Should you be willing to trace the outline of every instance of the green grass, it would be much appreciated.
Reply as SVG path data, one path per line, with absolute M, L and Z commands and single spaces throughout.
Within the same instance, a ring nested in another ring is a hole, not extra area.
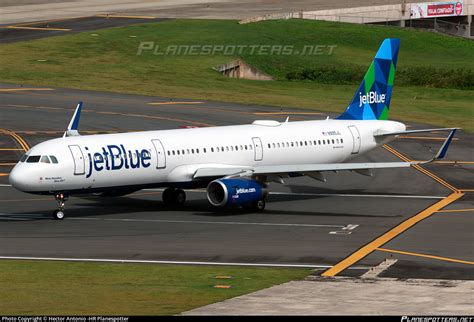
M 389 37 L 401 37 L 401 47 L 397 69 L 406 70 L 413 68 L 446 71 L 459 69 L 474 70 L 474 42 L 467 40 L 421 31 L 389 27 L 295 20 L 279 21 L 240 25 L 233 21 L 203 20 L 171 20 L 164 22 L 95 31 L 96 37 L 91 36 L 92 32 L 88 32 L 4 45 L 0 47 L 0 70 L 2 82 L 6 82 L 118 92 L 181 98 L 203 99 L 241 103 L 307 108 L 325 111 L 341 111 L 347 106 L 357 86 L 353 84 L 340 85 L 286 80 L 286 74 L 306 68 L 340 67 L 345 70 L 352 68 L 363 69 L 368 67 L 382 39 Z M 405 121 L 414 121 L 442 126 L 459 126 L 474 133 L 473 111 L 474 91 L 468 90 L 405 86 L 400 86 L 395 76 L 395 86 L 391 108 L 390 118 Z M 168 45 L 292 45 L 296 50 L 308 45 L 334 45 L 333 55 L 255 55 L 248 49 L 236 56 L 214 55 L 153 55 L 150 51 L 136 56 L 140 41 L 151 41 L 160 46 L 162 52 Z M 258 68 L 276 77 L 276 81 L 268 82 L 228 79 L 211 69 L 215 66 L 235 59 L 241 58 Z M 37 62 L 44 58 L 48 62 Z
M 50 262 L 29 261 L 0 261 L 0 312 L 4 315 L 169 315 L 178 313 L 296 279 L 301 279 L 310 274 L 310 269 L 246 268 L 206 266 L 190 266 L 131 264 Z M 217 289 L 212 287 L 217 284 L 233 286 L 229 289 Z M 233 279 L 214 279 L 220 275 L 233 276 Z

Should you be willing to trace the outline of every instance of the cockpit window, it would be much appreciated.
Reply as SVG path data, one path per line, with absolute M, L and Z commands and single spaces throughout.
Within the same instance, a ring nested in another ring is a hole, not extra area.
M 35 163 L 39 162 L 41 156 L 29 156 L 26 162 L 29 163 Z
M 28 157 L 28 156 L 26 153 L 25 156 L 24 154 L 20 160 L 20 162 L 25 162 Z
M 51 155 L 49 156 L 52 162 L 52 163 L 57 164 L 58 162 L 57 158 L 55 156 Z
M 44 155 L 46 156 L 42 156 L 40 162 L 45 163 L 51 163 L 49 158 L 47 157 L 49 156 Z

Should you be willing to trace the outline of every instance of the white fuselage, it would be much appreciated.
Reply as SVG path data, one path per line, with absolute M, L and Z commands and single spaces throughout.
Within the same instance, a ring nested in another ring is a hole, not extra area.
M 405 131 L 405 125 L 399 122 L 387 121 L 377 121 L 323 120 L 280 123 L 275 121 L 257 121 L 250 125 L 244 125 L 155 131 L 99 135 L 65 137 L 51 140 L 39 144 L 28 151 L 27 156 L 54 156 L 58 162 L 38 162 L 34 163 L 20 162 L 15 166 L 10 175 L 10 183 L 20 190 L 33 193 L 78 192 L 99 191 L 119 187 L 141 188 L 159 186 L 185 185 L 193 182 L 193 176 L 198 168 L 241 167 L 247 166 L 339 163 L 347 161 L 354 157 L 368 152 L 386 141 L 376 141 L 373 134 L 378 131 Z

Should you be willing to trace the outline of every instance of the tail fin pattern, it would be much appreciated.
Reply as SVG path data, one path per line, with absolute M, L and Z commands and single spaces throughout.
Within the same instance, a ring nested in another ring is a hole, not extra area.
M 354 120 L 384 120 L 388 119 L 388 115 L 398 55 L 400 42 L 400 39 L 391 39 L 387 38 L 382 43 L 376 54 L 375 58 L 372 62 L 350 104 L 347 108 L 344 113 L 339 116 L 338 119 Z

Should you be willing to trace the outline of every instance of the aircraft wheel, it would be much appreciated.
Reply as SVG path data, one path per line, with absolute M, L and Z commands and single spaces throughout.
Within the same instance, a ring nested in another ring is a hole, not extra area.
M 186 196 L 185 192 L 181 189 L 177 189 L 175 192 L 174 200 L 176 205 L 182 205 L 184 204 L 186 200 Z
M 59 209 L 54 211 L 53 216 L 55 220 L 63 220 L 65 216 L 64 211 Z
M 266 204 L 265 200 L 262 199 L 262 200 L 257 201 L 254 206 L 254 209 L 258 211 L 263 211 L 265 208 Z
M 171 205 L 173 202 L 174 189 L 170 188 L 166 188 L 163 192 L 162 195 L 162 199 L 165 205 Z

